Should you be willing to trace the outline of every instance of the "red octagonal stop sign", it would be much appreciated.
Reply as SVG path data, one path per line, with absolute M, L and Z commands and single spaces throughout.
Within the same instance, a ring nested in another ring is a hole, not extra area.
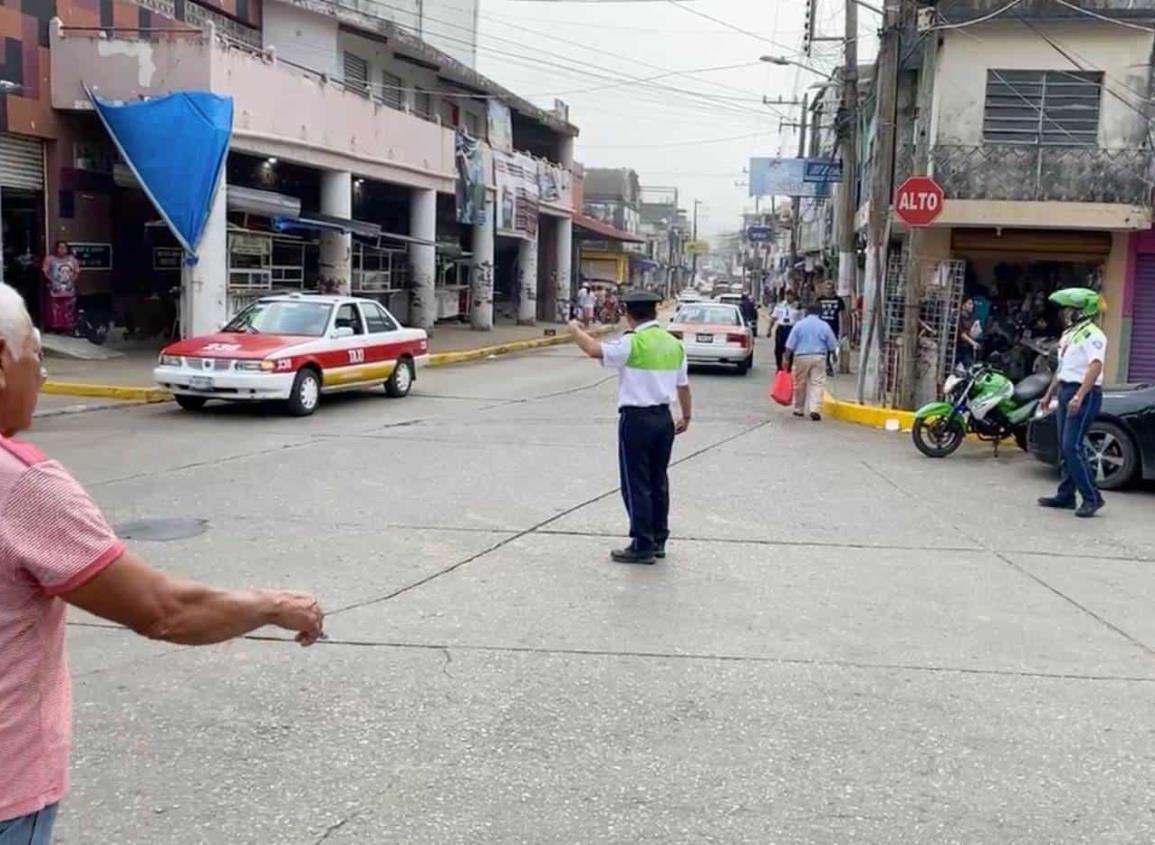
M 930 225 L 942 212 L 944 197 L 943 190 L 932 177 L 924 176 L 912 176 L 905 180 L 896 191 L 894 201 L 896 215 L 908 225 L 914 227 L 922 227 Z

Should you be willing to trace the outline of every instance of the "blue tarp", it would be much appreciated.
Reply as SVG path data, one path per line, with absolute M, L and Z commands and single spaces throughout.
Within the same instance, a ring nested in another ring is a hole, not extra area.
M 185 91 L 125 104 L 102 99 L 89 91 L 89 96 L 119 151 L 152 202 L 188 255 L 195 260 L 196 248 L 208 217 L 215 190 L 226 160 L 233 119 L 233 103 L 230 97 L 199 91 Z

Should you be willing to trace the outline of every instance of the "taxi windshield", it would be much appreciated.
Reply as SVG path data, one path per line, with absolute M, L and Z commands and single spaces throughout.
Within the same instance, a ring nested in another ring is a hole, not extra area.
M 225 332 L 321 337 L 327 329 L 332 308 L 330 304 L 317 302 L 276 300 L 255 302 L 240 313 L 223 328 Z
M 740 325 L 738 311 L 735 307 L 722 305 L 695 305 L 683 306 L 675 315 L 674 322 L 684 324 L 708 324 L 734 326 Z

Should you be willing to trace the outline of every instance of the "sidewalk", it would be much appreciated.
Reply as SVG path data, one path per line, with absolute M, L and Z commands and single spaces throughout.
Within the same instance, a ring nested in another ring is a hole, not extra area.
M 46 361 L 49 378 L 41 392 L 61 397 L 71 397 L 73 401 L 47 403 L 60 408 L 75 404 L 75 397 L 101 398 L 107 400 L 166 401 L 168 393 L 155 387 L 151 375 L 163 342 L 118 347 L 123 356 L 100 361 L 82 360 L 50 356 Z M 542 323 L 532 326 L 497 324 L 492 331 L 474 331 L 467 325 L 454 323 L 435 326 L 430 339 L 430 366 L 441 366 L 563 343 L 569 339 L 568 329 L 562 324 Z M 615 327 L 604 327 L 603 331 L 610 331 Z

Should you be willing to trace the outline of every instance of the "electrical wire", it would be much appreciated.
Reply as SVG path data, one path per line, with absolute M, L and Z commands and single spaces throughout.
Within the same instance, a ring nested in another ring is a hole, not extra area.
M 1083 8 L 1065 0 L 1055 0 L 1059 4 L 1082 14 L 1124 27 L 1155 34 L 1155 28 L 1141 25 L 1111 17 L 1100 13 L 1090 9 Z
M 721 143 L 750 139 L 772 134 L 770 130 L 747 134 L 709 139 L 699 139 L 687 141 L 651 144 L 583 144 L 583 147 L 594 148 L 612 148 L 653 149 Z
M 1008 4 L 982 17 L 967 21 L 954 23 L 949 22 L 931 27 L 929 31 L 955 30 L 965 28 L 986 22 L 1002 15 L 1021 4 L 1024 0 L 1012 0 Z
M 725 20 L 685 5 L 685 0 L 666 0 L 671 4 L 685 12 L 692 14 L 703 19 L 711 21 L 735 32 L 740 33 L 761 42 L 770 44 L 780 49 L 793 49 L 770 39 L 764 37 L 755 32 L 745 29 Z

